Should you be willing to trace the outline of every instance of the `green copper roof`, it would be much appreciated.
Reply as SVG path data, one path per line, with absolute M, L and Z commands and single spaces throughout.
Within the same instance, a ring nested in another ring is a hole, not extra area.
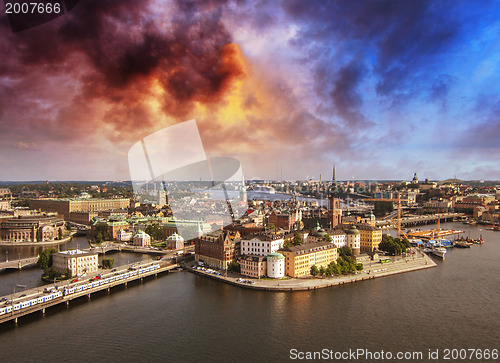
M 272 253 L 267 256 L 267 258 L 278 259 L 283 259 L 286 257 L 280 253 L 274 252 L 276 253 Z

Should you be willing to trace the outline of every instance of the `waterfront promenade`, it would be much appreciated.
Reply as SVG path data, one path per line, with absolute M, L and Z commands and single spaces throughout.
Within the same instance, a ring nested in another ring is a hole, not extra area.
M 18 242 L 0 240 L 0 246 L 13 247 L 30 247 L 45 246 L 60 245 L 69 242 L 72 238 L 77 232 L 73 232 L 68 236 L 59 240 L 55 240 L 35 242 L 30 241 Z
M 311 290 L 341 285 L 357 282 L 364 281 L 387 276 L 430 268 L 438 266 L 433 260 L 423 252 L 419 251 L 415 257 L 402 258 L 390 263 L 383 264 L 376 262 L 370 262 L 364 263 L 365 269 L 355 274 L 344 275 L 332 277 L 301 278 L 297 279 L 292 278 L 284 279 L 260 279 L 250 278 L 239 275 L 219 276 L 200 270 L 185 267 L 191 272 L 237 286 L 252 289 L 272 291 L 298 291 Z M 240 278 L 253 282 L 253 284 L 236 281 Z

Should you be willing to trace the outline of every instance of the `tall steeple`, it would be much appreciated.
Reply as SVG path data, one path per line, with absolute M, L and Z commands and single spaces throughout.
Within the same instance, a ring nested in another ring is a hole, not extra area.
M 335 169 L 335 163 L 333 166 L 332 180 L 333 184 L 336 184 L 336 180 Z

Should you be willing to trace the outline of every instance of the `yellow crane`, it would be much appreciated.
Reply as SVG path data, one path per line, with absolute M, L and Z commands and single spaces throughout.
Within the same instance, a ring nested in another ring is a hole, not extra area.
M 368 199 L 364 199 L 364 201 L 375 201 L 373 202 L 380 201 L 389 201 L 396 202 L 397 204 L 397 222 L 395 222 L 392 217 L 390 219 L 395 225 L 397 229 L 397 237 L 400 238 L 402 234 L 405 238 L 408 238 L 405 233 L 401 230 L 401 203 L 400 194 L 398 191 L 397 196 L 397 198 L 382 198 Z

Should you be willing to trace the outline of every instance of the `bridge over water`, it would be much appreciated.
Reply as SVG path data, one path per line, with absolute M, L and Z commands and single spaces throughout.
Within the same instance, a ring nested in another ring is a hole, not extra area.
M 0 316 L 0 324 L 13 320 L 16 324 L 19 317 L 37 312 L 41 312 L 44 315 L 47 308 L 64 303 L 69 307 L 70 301 L 82 297 L 86 297 L 90 300 L 92 294 L 105 290 L 109 293 L 112 288 L 119 285 L 127 287 L 128 283 L 138 280 L 142 282 L 145 277 L 152 276 L 157 277 L 158 274 L 166 272 L 179 267 L 179 264 L 167 264 L 162 261 L 157 269 L 141 273 L 136 275 L 123 278 L 107 283 L 63 296 L 54 299 L 46 302 L 40 303 L 15 311 L 9 312 Z M 16 304 L 23 301 L 27 301 L 48 295 L 40 292 L 40 288 L 31 289 L 23 291 L 23 298 L 8 295 L 3 299 L 7 299 L 6 305 Z M 89 283 L 80 281 L 73 283 L 58 283 L 44 286 L 49 288 L 57 286 L 59 287 L 57 291 L 61 291 Z M 120 266 L 118 272 L 103 277 L 103 279 L 109 276 L 116 276 L 128 272 L 128 266 Z M 155 261 L 149 261 L 145 263 L 134 266 L 138 269 Z M 3 301 L 1 307 L 5 306 Z
M 401 225 L 406 227 L 433 223 L 437 223 L 438 219 L 443 222 L 453 221 L 464 216 L 464 213 L 438 213 L 440 214 L 427 215 L 415 216 L 401 217 Z M 395 221 L 389 220 L 381 220 L 376 222 L 376 227 L 396 228 Z
M 14 260 L 13 260 L 2 262 L 0 264 L 0 270 L 9 269 L 16 269 L 20 270 L 24 268 L 30 267 L 34 267 L 35 266 L 37 261 L 38 261 L 38 256 L 34 257 L 24 259 Z

